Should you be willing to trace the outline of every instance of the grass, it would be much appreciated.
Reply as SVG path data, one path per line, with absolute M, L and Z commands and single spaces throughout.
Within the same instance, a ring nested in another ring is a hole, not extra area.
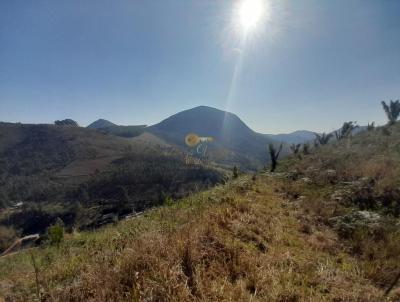
M 37 300 L 35 278 L 30 253 L 34 253 L 38 268 L 40 299 L 48 301 L 305 301 L 381 301 L 384 290 L 369 277 L 369 270 L 363 259 L 349 252 L 333 230 L 319 220 L 319 214 L 300 202 L 294 202 L 285 189 L 285 181 L 265 175 L 257 175 L 256 177 L 244 176 L 208 191 L 194 195 L 172 205 L 149 211 L 143 216 L 92 232 L 68 234 L 66 239 L 59 248 L 44 247 L 22 252 L 17 255 L 0 259 L 0 296 L 8 297 L 13 301 Z M 313 203 L 319 198 L 328 194 L 329 189 L 316 191 L 300 185 L 296 189 Z M 395 291 L 387 301 L 396 301 Z

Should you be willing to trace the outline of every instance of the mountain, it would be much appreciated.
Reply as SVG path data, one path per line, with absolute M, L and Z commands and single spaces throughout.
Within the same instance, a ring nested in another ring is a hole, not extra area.
M 99 119 L 95 121 L 94 122 L 87 126 L 87 128 L 92 129 L 101 129 L 110 127 L 114 126 L 118 126 L 117 125 L 107 120 L 103 119 Z
M 284 142 L 290 144 L 294 143 L 296 144 L 300 143 L 304 143 L 312 140 L 316 138 L 314 132 L 305 130 L 299 130 L 294 132 L 286 134 L 265 134 L 265 136 L 271 139 L 278 141 Z
M 256 169 L 266 164 L 268 160 L 267 151 L 267 145 L 275 141 L 250 129 L 239 117 L 232 113 L 205 106 L 201 106 L 180 112 L 152 126 L 145 129 L 150 132 L 168 142 L 174 144 L 183 148 L 188 149 L 185 143 L 185 136 L 191 132 L 203 137 L 213 137 L 214 141 L 208 144 L 209 146 L 208 152 L 211 159 L 221 164 L 234 165 L 238 165 L 245 169 Z

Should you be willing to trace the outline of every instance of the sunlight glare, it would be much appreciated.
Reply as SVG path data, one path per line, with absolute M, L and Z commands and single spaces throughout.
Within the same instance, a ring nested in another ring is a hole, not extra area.
M 244 31 L 247 32 L 247 31 L 255 28 L 259 22 L 264 12 L 265 6 L 264 8 L 263 1 L 261 0 L 242 0 L 239 7 L 239 18 L 240 24 Z

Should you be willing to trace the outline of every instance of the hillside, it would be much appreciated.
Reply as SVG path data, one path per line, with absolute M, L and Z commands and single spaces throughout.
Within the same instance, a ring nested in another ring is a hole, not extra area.
M 385 126 L 376 128 L 370 131 L 366 131 L 360 132 L 346 139 L 333 142 L 304 157 L 300 160 L 294 157 L 286 161 L 283 169 L 287 169 L 300 177 L 307 177 L 320 184 L 333 184 L 347 182 L 357 182 L 362 178 L 368 187 L 368 191 L 360 192 L 361 195 L 357 201 L 366 207 L 374 208 L 392 208 L 396 215 L 400 215 L 400 193 L 399 189 L 400 183 L 400 124 L 398 123 L 390 127 Z
M 0 259 L 0 276 L 4 283 L 0 283 L 0 296 L 7 297 L 17 300 L 32 300 L 36 295 L 37 285 L 41 296 L 48 301 L 130 301 L 134 300 L 187 301 L 380 301 L 384 289 L 365 276 L 366 265 L 354 255 L 345 252 L 343 244 L 332 229 L 321 223 L 297 201 L 287 199 L 281 190 L 281 180 L 260 175 L 255 179 L 243 177 L 226 185 L 150 212 L 145 215 L 93 233 L 72 233 L 59 248 L 51 247 L 32 251 L 40 273 L 36 285 L 28 251 Z M 396 301 L 393 295 L 386 301 Z
M 212 166 L 186 164 L 184 154 L 170 146 L 162 146 L 149 141 L 126 139 L 89 129 L 71 126 L 39 125 L 30 125 L 2 123 L 0 129 L 0 226 L 5 226 L 15 230 L 20 236 L 43 231 L 58 218 L 62 219 L 68 228 L 91 228 L 134 211 L 139 211 L 162 203 L 169 197 L 180 198 L 188 194 L 208 187 L 223 180 L 224 172 Z M 23 207 L 9 208 L 21 203 Z M 0 244 L 0 250 L 6 247 Z
M 129 301 L 133 300 L 170 301 L 400 301 L 400 286 L 394 282 L 399 273 L 400 251 L 399 212 L 395 209 L 398 204 L 399 158 L 400 124 L 389 127 L 382 127 L 311 150 L 310 154 L 292 156 L 281 162 L 277 173 L 261 173 L 241 176 L 206 192 L 195 194 L 176 202 L 171 200 L 164 206 L 147 212 L 143 215 L 94 232 L 70 233 L 60 247 L 48 246 L 0 259 L 0 278 L 5 281 L 0 284 L 0 296 L 18 300 L 30 300 L 37 296 L 50 301 Z M 39 272 L 38 281 L 34 281 L 34 271 L 29 257 L 34 257 Z
M 269 160 L 266 153 L 268 143 L 275 142 L 261 134 L 255 132 L 248 127 L 240 118 L 233 114 L 228 112 L 205 106 L 201 106 L 180 112 L 166 119 L 155 125 L 149 127 L 145 130 L 150 132 L 168 142 L 187 149 L 184 139 L 188 133 L 195 133 L 200 136 L 207 136 L 215 138 L 213 142 L 209 144 L 209 155 L 210 159 L 222 164 L 232 165 L 236 164 L 245 169 L 254 169 L 259 168 L 266 164 Z

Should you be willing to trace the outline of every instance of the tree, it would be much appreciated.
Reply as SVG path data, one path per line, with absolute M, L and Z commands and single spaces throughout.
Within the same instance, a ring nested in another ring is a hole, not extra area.
M 271 170 L 269 171 L 274 172 L 275 170 L 277 165 L 277 161 L 279 157 L 281 151 L 283 147 L 283 144 L 280 144 L 280 146 L 278 150 L 276 150 L 274 145 L 271 142 L 269 145 L 269 153 L 271 161 Z
M 394 124 L 397 120 L 400 114 L 400 100 L 393 101 L 391 100 L 388 106 L 383 100 L 381 103 L 386 114 L 388 119 L 388 124 L 390 125 Z
M 358 128 L 359 126 L 355 123 L 357 122 L 350 121 L 348 122 L 344 122 L 342 128 L 334 132 L 337 140 L 339 140 L 350 137 L 354 129 Z
M 301 144 L 297 144 L 293 143 L 290 147 L 290 148 L 293 153 L 294 154 L 298 154 L 298 153 L 300 150 Z
M 316 133 L 314 133 L 314 134 L 316 138 L 316 142 L 320 145 L 326 145 L 329 141 L 333 135 L 332 133 L 327 134 L 325 133 L 320 134 Z
M 371 131 L 375 129 L 375 122 L 371 122 L 373 123 L 368 123 L 367 127 L 367 131 Z
M 310 153 L 309 149 L 310 151 L 310 147 L 309 143 L 304 143 L 303 146 L 303 153 L 304 155 L 308 155 Z
M 75 121 L 71 119 L 66 119 L 62 120 L 56 120 L 55 123 L 54 121 L 55 125 L 60 126 L 73 126 L 77 127 L 78 125 L 79 124 Z

